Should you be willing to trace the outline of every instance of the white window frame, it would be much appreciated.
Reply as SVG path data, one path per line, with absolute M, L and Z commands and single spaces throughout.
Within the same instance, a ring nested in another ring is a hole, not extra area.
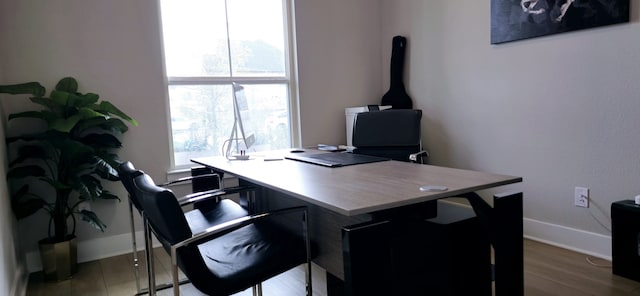
M 295 31 L 294 0 L 282 0 L 285 31 L 285 77 L 259 77 L 245 76 L 233 77 L 231 72 L 229 77 L 208 77 L 204 76 L 190 77 L 176 77 L 168 76 L 165 63 L 164 42 L 162 42 L 163 70 L 165 77 L 165 104 L 167 109 L 168 135 L 170 150 L 171 169 L 169 173 L 182 173 L 189 169 L 190 165 L 176 165 L 174 155 L 175 154 L 173 144 L 170 108 L 169 87 L 175 85 L 229 85 L 233 82 L 241 84 L 286 84 L 289 96 L 289 106 L 291 145 L 294 147 L 300 146 L 301 140 L 300 131 L 297 68 L 297 59 L 295 41 Z M 158 13 L 161 21 L 161 0 L 158 0 Z M 160 33 L 162 39 L 163 33 L 161 28 Z M 161 22 L 159 27 L 162 28 Z

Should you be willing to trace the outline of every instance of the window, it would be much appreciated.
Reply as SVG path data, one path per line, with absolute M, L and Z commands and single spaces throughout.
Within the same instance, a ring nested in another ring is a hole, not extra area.
M 246 104 L 242 117 L 244 130 L 253 132 L 255 142 L 248 151 L 262 151 L 292 147 L 293 126 L 291 116 L 295 107 L 293 92 L 290 29 L 288 0 L 160 0 L 164 43 L 165 64 L 168 86 L 174 167 L 190 166 L 190 159 L 194 157 L 221 155 L 224 143 L 230 138 L 234 122 L 233 95 L 233 82 L 243 85 Z

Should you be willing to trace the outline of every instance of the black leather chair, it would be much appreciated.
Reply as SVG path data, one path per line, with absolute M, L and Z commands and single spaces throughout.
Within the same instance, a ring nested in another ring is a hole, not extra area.
M 195 170 L 199 174 L 188 177 L 182 178 L 165 183 L 160 186 L 164 187 L 176 185 L 186 182 L 191 181 L 194 190 L 201 190 L 177 199 L 181 207 L 192 205 L 194 209 L 186 212 L 185 215 L 189 215 L 193 221 L 204 220 L 211 224 L 217 224 L 248 215 L 248 212 L 238 204 L 230 200 L 220 198 L 225 195 L 237 193 L 243 191 L 251 190 L 251 188 L 241 187 L 236 187 L 225 189 L 214 189 L 220 186 L 219 176 L 215 174 L 202 174 L 203 170 Z M 139 262 L 137 246 L 137 241 L 135 233 L 134 214 L 133 207 L 139 212 L 144 222 L 145 218 L 143 211 L 141 200 L 137 195 L 133 182 L 134 178 L 144 174 L 142 170 L 137 170 L 131 162 L 128 161 L 121 164 L 118 169 L 120 180 L 129 194 L 129 202 L 130 222 L 132 238 L 133 264 L 136 281 L 137 294 L 152 293 L 159 289 L 169 288 L 173 284 L 151 285 L 146 289 L 140 288 Z M 155 274 L 153 266 L 153 261 L 148 250 L 151 245 L 147 240 L 148 234 L 145 233 L 145 254 L 147 261 L 147 271 L 149 278 L 149 282 L 155 282 L 154 278 Z M 210 183 L 213 185 L 206 185 Z
M 145 227 L 149 233 L 153 232 L 171 257 L 174 295 L 179 295 L 178 266 L 196 288 L 209 295 L 229 295 L 253 287 L 261 294 L 260 282 L 306 262 L 307 295 L 311 295 L 311 258 L 306 207 L 289 208 L 243 217 L 221 224 L 214 223 L 183 213 L 179 203 L 171 190 L 157 186 L 148 175 L 142 174 L 134 178 L 135 195 L 140 197 L 146 223 Z M 280 227 L 273 218 L 284 214 L 295 215 L 301 218 L 301 235 L 296 235 Z
M 421 136 L 421 131 L 420 127 L 422 114 L 422 110 L 391 109 L 389 110 L 364 112 L 356 114 L 353 130 L 352 142 L 355 147 L 353 153 L 384 157 L 402 161 L 408 161 L 420 163 L 425 163 L 429 153 L 422 149 Z

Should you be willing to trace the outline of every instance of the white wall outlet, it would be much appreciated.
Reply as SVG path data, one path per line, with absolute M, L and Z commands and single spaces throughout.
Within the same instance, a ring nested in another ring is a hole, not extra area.
M 589 206 L 589 188 L 583 187 L 575 187 L 574 196 L 574 202 L 575 206 L 588 208 Z

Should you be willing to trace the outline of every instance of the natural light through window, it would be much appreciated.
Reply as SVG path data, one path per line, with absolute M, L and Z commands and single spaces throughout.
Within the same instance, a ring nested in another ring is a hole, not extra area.
M 221 155 L 223 143 L 230 138 L 234 121 L 232 82 L 243 85 L 247 103 L 242 118 L 244 129 L 255 136 L 255 141 L 248 152 L 287 148 L 292 145 L 291 103 L 291 98 L 290 44 L 288 36 L 290 22 L 287 18 L 287 0 L 161 0 L 162 22 L 166 70 L 171 118 L 173 157 L 175 167 L 188 166 L 191 158 L 205 156 Z

